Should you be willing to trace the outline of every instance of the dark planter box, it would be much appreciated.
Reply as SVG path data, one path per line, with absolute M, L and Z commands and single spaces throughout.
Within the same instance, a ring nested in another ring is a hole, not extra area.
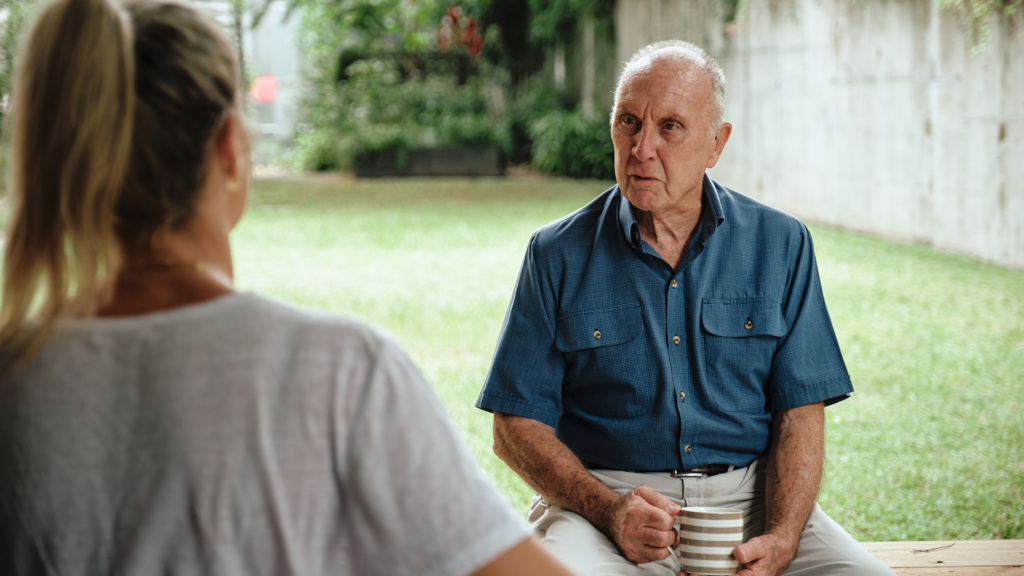
M 495 147 L 443 147 L 445 148 L 413 149 L 407 151 L 405 164 L 399 167 L 399 153 L 393 149 L 367 154 L 356 155 L 353 162 L 355 175 L 359 177 L 432 176 L 501 176 L 505 174 L 506 162 L 502 149 Z

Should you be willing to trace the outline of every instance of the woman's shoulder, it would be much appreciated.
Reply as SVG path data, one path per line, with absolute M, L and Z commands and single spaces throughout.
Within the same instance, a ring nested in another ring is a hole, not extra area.
M 381 329 L 365 321 L 348 315 L 305 306 L 254 293 L 239 293 L 224 302 L 223 320 L 237 325 L 248 331 L 255 331 L 302 339 L 307 345 L 317 342 L 328 342 L 350 346 L 357 343 L 364 347 L 377 348 L 388 346 L 393 338 Z M 216 317 L 208 317 L 211 322 Z
M 59 327 L 56 340 L 111 342 L 150 340 L 159 341 L 166 350 L 181 349 L 200 354 L 215 351 L 236 353 L 242 350 L 261 351 L 277 356 L 284 351 L 294 351 L 302 354 L 378 356 L 382 350 L 392 346 L 392 338 L 382 330 L 354 317 L 297 305 L 253 292 L 238 292 L 211 300 L 165 311 L 130 317 L 76 320 Z
M 375 330 L 372 326 L 365 322 L 346 315 L 289 302 L 254 292 L 240 292 L 224 299 L 223 306 L 225 313 L 259 320 L 296 323 L 314 326 L 320 325 L 353 330 Z

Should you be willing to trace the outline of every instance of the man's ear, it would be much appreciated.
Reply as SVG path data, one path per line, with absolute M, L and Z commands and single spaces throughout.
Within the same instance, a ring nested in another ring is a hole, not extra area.
M 712 153 L 709 157 L 706 168 L 711 168 L 715 166 L 723 151 L 725 146 L 728 141 L 731 134 L 732 126 L 730 122 L 723 122 L 718 129 L 714 138 L 714 148 Z

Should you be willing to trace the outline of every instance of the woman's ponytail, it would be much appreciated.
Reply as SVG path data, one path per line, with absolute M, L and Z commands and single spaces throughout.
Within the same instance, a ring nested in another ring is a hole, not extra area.
M 4 250 L 2 300 L 0 307 L 0 347 L 6 360 L 14 362 L 27 356 L 45 340 L 59 319 L 91 315 L 109 293 L 120 264 L 120 249 L 115 227 L 115 208 L 131 158 L 135 102 L 132 24 L 125 11 L 108 0 L 54 0 L 42 7 L 22 44 L 8 116 L 11 160 L 7 199 L 9 211 Z

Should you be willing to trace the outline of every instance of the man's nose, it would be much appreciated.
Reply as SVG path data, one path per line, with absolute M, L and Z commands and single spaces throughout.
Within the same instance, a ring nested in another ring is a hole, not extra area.
M 633 154 L 637 159 L 642 161 L 654 158 L 656 155 L 656 140 L 657 136 L 651 126 L 645 123 L 638 132 L 635 137 L 637 140 L 632 150 Z

